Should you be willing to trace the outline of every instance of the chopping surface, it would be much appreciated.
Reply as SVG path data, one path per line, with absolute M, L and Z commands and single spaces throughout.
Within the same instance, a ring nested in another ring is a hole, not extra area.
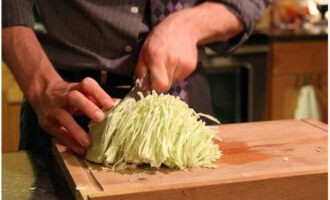
M 307 196 L 317 194 L 317 200 L 327 196 L 327 125 L 311 120 L 282 120 L 276 121 L 215 126 L 211 128 L 218 129 L 218 136 L 223 140 L 217 142 L 223 152 L 223 157 L 218 161 L 216 169 L 202 169 L 198 168 L 182 171 L 175 169 L 162 168 L 159 170 L 147 168 L 139 168 L 118 173 L 107 169 L 100 165 L 93 164 L 75 156 L 59 145 L 55 145 L 54 151 L 63 170 L 67 175 L 68 180 L 77 199 L 104 199 L 108 198 L 115 199 L 151 199 L 164 195 L 164 199 L 168 199 L 170 195 L 174 199 L 222 199 L 231 199 L 252 198 L 265 199 L 282 199 L 278 190 L 285 190 L 288 197 L 296 197 L 296 199 L 303 199 Z M 258 190 L 252 189 L 257 186 Z M 219 194 L 226 194 L 225 196 Z

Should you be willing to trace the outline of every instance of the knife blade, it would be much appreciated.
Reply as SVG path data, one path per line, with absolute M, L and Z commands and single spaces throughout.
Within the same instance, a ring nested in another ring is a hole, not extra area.
M 128 99 L 135 99 L 135 101 L 137 101 L 141 99 L 139 92 L 141 92 L 143 96 L 147 96 L 147 95 L 151 94 L 150 85 L 150 77 L 148 72 L 147 76 L 141 79 L 135 79 L 135 84 L 130 91 L 126 94 L 124 98 L 123 98 L 116 104 L 112 107 L 111 111 L 115 109 L 118 105 Z
M 144 83 L 147 81 L 145 77 L 144 79 L 136 79 L 135 84 L 132 88 L 123 99 L 133 98 L 137 101 L 140 100 L 140 97 L 138 93 L 140 92 L 144 95 L 142 96 L 146 96 L 150 94 L 150 91 L 149 84 Z

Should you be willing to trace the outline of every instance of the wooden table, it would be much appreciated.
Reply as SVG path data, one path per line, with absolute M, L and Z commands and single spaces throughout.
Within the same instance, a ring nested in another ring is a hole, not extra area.
M 213 199 L 222 200 L 263 199 L 267 200 L 284 199 L 327 199 L 327 141 L 328 137 L 327 132 L 328 128 L 326 124 L 312 120 L 283 120 L 279 121 L 259 122 L 216 126 L 212 127 L 218 130 L 218 136 L 224 140 L 218 143 L 224 155 L 218 162 L 216 169 L 192 169 L 186 172 L 174 169 L 163 168 L 159 170 L 151 169 L 142 169 L 130 170 L 120 173 L 107 170 L 99 165 L 94 165 L 81 158 L 75 156 L 59 145 L 54 145 L 54 152 L 72 190 L 76 199 L 91 199 L 95 200 L 112 199 L 171 199 Z

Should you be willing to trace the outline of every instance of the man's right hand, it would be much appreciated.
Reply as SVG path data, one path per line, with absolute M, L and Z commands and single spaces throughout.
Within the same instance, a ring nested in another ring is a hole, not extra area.
M 77 154 L 84 154 L 90 143 L 90 139 L 86 132 L 77 124 L 72 115 L 78 113 L 84 114 L 92 120 L 98 122 L 103 120 L 104 116 L 102 108 L 112 108 L 113 102 L 109 95 L 92 79 L 87 78 L 78 83 L 69 83 L 63 80 L 55 70 L 44 51 L 31 28 L 22 26 L 15 26 L 2 29 L 2 44 L 4 60 L 8 65 L 27 99 L 37 113 L 40 126 L 47 132 L 60 142 L 68 147 Z

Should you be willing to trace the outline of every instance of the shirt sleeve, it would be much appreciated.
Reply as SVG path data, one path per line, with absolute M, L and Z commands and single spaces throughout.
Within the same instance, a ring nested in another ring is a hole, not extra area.
M 208 45 L 211 49 L 221 54 L 229 54 L 236 50 L 240 45 L 248 39 L 253 32 L 255 27 L 262 15 L 268 4 L 271 0 L 218 0 L 217 2 L 224 4 L 243 24 L 245 28 L 244 32 L 243 32 L 226 42 L 219 42 Z
M 19 25 L 26 26 L 33 28 L 34 22 L 34 17 L 33 13 L 32 0 L 3 0 L 2 3 L 2 28 Z

